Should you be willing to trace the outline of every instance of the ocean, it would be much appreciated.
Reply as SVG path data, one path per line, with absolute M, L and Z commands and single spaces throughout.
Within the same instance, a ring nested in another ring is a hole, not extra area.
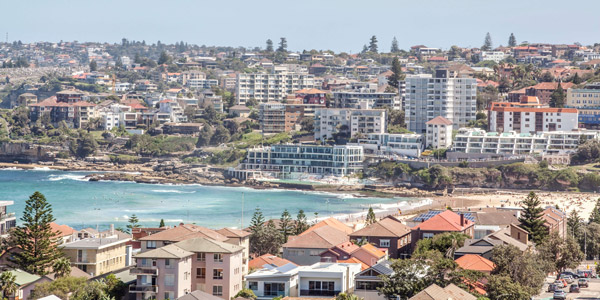
M 8 211 L 16 213 L 18 225 L 27 198 L 36 191 L 40 191 L 52 206 L 54 216 L 58 224 L 65 224 L 77 229 L 92 227 L 106 230 L 111 223 L 118 227 L 124 227 L 129 217 L 134 214 L 139 218 L 141 226 L 157 227 L 162 218 L 167 225 L 177 225 L 182 222 L 195 224 L 212 228 L 232 227 L 240 228 L 243 210 L 243 226 L 248 226 L 255 209 L 260 208 L 266 219 L 279 218 L 286 208 L 294 219 L 300 209 L 304 210 L 309 222 L 316 219 L 314 213 L 317 212 L 319 218 L 352 213 L 356 216 L 367 211 L 369 206 L 373 206 L 376 211 L 396 207 L 405 208 L 410 206 L 426 204 L 427 200 L 410 198 L 390 198 L 362 197 L 351 194 L 274 189 L 260 190 L 244 187 L 204 186 L 195 184 L 177 185 L 153 184 L 144 184 L 129 182 L 107 181 L 93 182 L 87 181 L 84 176 L 93 172 L 71 172 L 41 169 L 37 170 L 1 169 L 0 174 L 0 200 L 12 200 L 15 204 L 8 207 Z

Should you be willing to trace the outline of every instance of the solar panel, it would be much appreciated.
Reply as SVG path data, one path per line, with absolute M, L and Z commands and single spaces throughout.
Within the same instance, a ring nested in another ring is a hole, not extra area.
M 419 222 L 421 222 L 426 221 L 444 211 L 442 210 L 434 210 L 423 213 L 414 218 L 414 221 Z M 470 221 L 475 222 L 475 217 L 474 213 L 468 212 L 456 212 L 464 215 L 466 219 Z

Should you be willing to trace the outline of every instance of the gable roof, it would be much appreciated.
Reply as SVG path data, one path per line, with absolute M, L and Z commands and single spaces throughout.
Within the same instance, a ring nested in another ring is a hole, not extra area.
M 486 236 L 486 238 L 494 239 L 499 240 L 506 244 L 512 245 L 517 247 L 519 250 L 524 251 L 530 246 L 512 237 L 510 231 L 510 226 L 509 228 L 505 228 L 497 231 Z
M 40 276 L 33 274 L 31 274 L 25 271 L 18 269 L 12 269 L 14 270 L 9 270 L 7 271 L 15 276 L 15 283 L 20 287 L 25 286 L 41 278 Z
M 426 122 L 426 124 L 435 125 L 452 125 L 453 123 L 453 122 L 442 116 L 438 116 Z
M 242 251 L 244 248 L 240 246 L 218 241 L 201 237 L 198 238 L 188 239 L 172 244 L 184 250 L 192 252 L 220 253 L 230 254 Z
M 423 222 L 412 228 L 415 229 L 427 230 L 436 231 L 461 231 L 474 225 L 474 222 L 469 220 L 465 217 L 463 226 L 460 222 L 462 216 L 449 210 L 446 210 Z
M 411 229 L 407 226 L 403 224 L 397 219 L 391 216 L 389 216 L 377 222 L 363 228 L 350 234 L 351 236 L 368 237 L 368 236 L 375 237 L 401 237 L 411 232 Z
M 428 287 L 409 299 L 410 300 L 476 300 L 477 298 L 466 291 L 460 288 L 453 284 L 448 285 L 445 289 L 435 284 L 433 284 Z
M 300 236 L 308 233 L 322 227 L 330 227 L 339 231 L 343 232 L 347 235 L 351 234 L 353 230 L 351 228 L 340 221 L 334 218 L 331 217 L 324 220 L 323 220 L 312 226 L 305 231 L 300 234 Z
M 179 247 L 174 244 L 170 244 L 156 249 L 140 253 L 134 256 L 136 258 L 155 258 L 178 259 L 186 257 L 193 255 L 193 253 L 185 250 Z
M 297 236 L 290 236 L 287 243 L 282 246 L 285 248 L 305 248 L 328 249 L 336 245 L 349 240 L 347 233 L 330 226 L 324 226 L 308 231 L 308 230 Z
M 273 255 L 271 254 L 264 254 L 260 256 L 255 258 L 250 261 L 249 262 L 249 268 L 263 268 L 263 266 L 268 265 L 279 267 L 290 263 L 295 265 L 294 263 L 286 259 L 281 258 Z
M 365 244 L 358 249 L 353 252 L 362 251 L 364 251 L 378 258 L 384 257 L 386 254 L 387 253 L 383 251 L 371 244 Z
M 454 261 L 463 269 L 468 270 L 472 270 L 484 272 L 491 272 L 495 268 L 495 264 L 491 261 L 481 256 L 474 254 L 465 254 Z
M 60 225 L 54 222 L 51 222 L 50 225 L 52 231 L 58 233 L 56 234 L 60 237 L 68 236 L 71 235 L 75 233 L 75 230 L 67 225 Z
M 353 257 L 350 258 L 345 260 L 339 260 L 336 262 L 341 263 L 356 263 L 361 264 L 361 271 L 363 271 L 369 268 L 369 265 L 368 265 L 362 261 L 357 258 Z
M 223 228 L 216 231 L 218 233 L 229 238 L 243 238 L 248 236 L 252 233 L 250 233 L 246 231 L 237 229 L 229 228 Z
M 141 241 L 170 241 L 175 242 L 182 241 L 188 239 L 200 237 L 208 238 L 219 241 L 223 241 L 227 240 L 227 237 L 211 229 L 191 224 L 179 224 L 181 225 L 138 239 Z

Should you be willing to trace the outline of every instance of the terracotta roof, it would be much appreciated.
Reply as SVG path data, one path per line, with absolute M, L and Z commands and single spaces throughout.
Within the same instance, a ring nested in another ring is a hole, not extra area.
M 183 240 L 171 245 L 174 245 L 184 250 L 196 253 L 200 252 L 211 253 L 218 253 L 231 254 L 239 252 L 245 249 L 241 246 L 202 237 Z
M 237 229 L 229 228 L 223 228 L 216 231 L 217 232 L 227 237 L 232 238 L 243 238 L 248 236 L 252 233 L 250 233 L 246 231 Z
M 67 225 L 60 225 L 54 222 L 51 222 L 50 225 L 51 229 L 53 232 L 57 232 L 59 237 L 63 237 L 66 236 L 71 235 L 76 232 L 75 231 L 75 230 Z
M 402 223 L 397 219 L 393 217 L 389 216 L 381 220 L 364 228 L 350 234 L 351 236 L 364 237 L 401 237 L 411 232 L 410 228 Z
M 275 256 L 271 254 L 265 254 L 263 255 L 255 258 L 249 261 L 249 268 L 263 268 L 264 265 L 270 265 L 280 267 L 287 264 L 291 264 L 290 263 L 295 265 L 294 263 L 288 260 Z
M 481 256 L 474 254 L 466 254 L 455 260 L 459 267 L 466 270 L 471 270 L 485 272 L 491 272 L 495 268 L 495 264 L 491 261 Z
M 223 241 L 227 240 L 227 237 L 211 229 L 191 224 L 181 224 L 181 225 L 147 236 L 140 238 L 141 241 L 147 240 L 152 241 L 181 241 L 192 238 L 203 237 L 219 241 Z
M 363 271 L 369 268 L 370 266 L 365 263 L 357 258 L 353 257 L 350 258 L 345 260 L 339 260 L 336 262 L 341 263 L 356 263 L 361 264 L 361 271 Z
M 304 89 L 298 90 L 293 93 L 297 94 L 325 94 L 328 92 L 326 91 L 325 91 L 313 88 L 309 88 L 311 89 Z
M 349 240 L 347 233 L 330 226 L 323 227 L 320 227 L 310 231 L 306 231 L 300 235 L 296 236 L 290 236 L 288 242 L 282 246 L 286 248 L 305 248 L 328 249 L 336 245 Z
M 425 123 L 427 124 L 438 125 L 451 125 L 453 124 L 452 121 L 448 120 L 448 119 L 441 116 L 438 116 L 434 118 Z
M 343 232 L 347 235 L 351 234 L 353 230 L 351 228 L 340 221 L 334 218 L 330 217 L 330 218 L 323 220 L 307 229 L 307 230 L 300 234 L 300 236 L 308 233 L 316 229 L 327 226 Z
M 386 254 L 385 252 L 376 247 L 371 244 L 366 244 L 362 246 L 357 250 L 354 252 L 358 251 L 363 250 L 367 252 L 376 257 L 380 258 L 385 256 Z
M 543 83 L 539 83 L 531 87 L 528 88 L 531 88 L 541 90 L 555 90 L 558 86 L 558 82 L 541 82 Z M 562 82 L 561 85 L 565 90 L 572 87 L 574 84 L 570 82 Z
M 453 284 L 450 284 L 444 288 L 442 288 L 435 284 L 433 284 L 428 287 L 409 299 L 410 300 L 476 300 L 477 298 L 466 291 L 460 288 Z
M 460 215 L 449 210 L 446 210 L 423 222 L 414 227 L 413 226 L 413 230 L 418 229 L 424 230 L 439 231 L 462 231 L 467 228 L 473 226 L 474 223 L 466 218 L 463 217 L 464 225 L 459 224 L 461 219 Z
M 575 108 L 561 108 L 541 107 L 494 107 L 490 110 L 500 112 L 535 112 L 556 113 L 576 113 L 579 111 Z
M 344 242 L 339 244 L 331 248 L 330 251 L 334 253 L 338 253 L 332 250 L 336 248 L 345 253 L 350 254 L 354 252 L 359 249 L 360 249 L 360 247 L 350 241 L 346 241 Z

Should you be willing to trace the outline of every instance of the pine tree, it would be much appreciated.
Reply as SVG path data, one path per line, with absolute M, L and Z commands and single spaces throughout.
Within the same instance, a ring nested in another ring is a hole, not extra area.
M 375 35 L 373 35 L 370 40 L 369 46 L 368 50 L 369 52 L 378 53 L 378 44 L 377 46 L 378 41 Z
M 519 220 L 521 223 L 521 227 L 527 231 L 528 231 L 530 240 L 533 240 L 536 244 L 540 244 L 544 239 L 548 235 L 545 226 L 544 228 L 543 209 L 540 207 L 541 203 L 538 197 L 534 192 L 530 192 L 526 199 L 522 203 L 523 212 Z
M 376 216 L 374 212 L 372 207 L 369 207 L 369 209 L 366 218 L 366 226 L 373 224 L 377 222 Z
M 569 215 L 567 221 L 568 234 L 569 234 L 575 238 L 578 237 L 581 229 L 581 226 L 582 220 L 578 213 L 574 208 Z
M 486 51 L 488 51 L 492 49 L 492 41 L 490 33 L 488 32 L 485 37 L 484 44 L 481 48 L 481 50 Z
M 404 80 L 405 76 L 402 71 L 402 68 L 398 58 L 394 57 L 392 61 L 392 64 L 391 69 L 392 73 L 393 74 L 388 77 L 388 84 L 393 87 L 397 89 L 399 86 L 399 81 Z
M 165 224 L 164 219 L 161 218 L 159 225 L 159 228 L 165 227 Z
M 295 232 L 296 235 L 300 234 L 309 228 L 306 216 L 303 210 L 299 210 L 296 221 Z
M 599 197 L 595 206 L 590 215 L 589 222 L 590 223 L 595 223 L 600 224 L 600 199 Z
M 46 200 L 44 195 L 36 191 L 26 202 L 25 209 L 21 218 L 22 225 L 16 227 L 11 235 L 14 240 L 14 246 L 21 250 L 14 253 L 10 260 L 11 264 L 15 267 L 30 273 L 39 275 L 43 275 L 47 274 L 55 259 L 59 258 L 61 254 L 57 247 L 57 234 L 50 228 L 50 223 L 55 221 L 52 212 L 52 207 Z
M 508 44 L 509 47 L 514 47 L 518 44 L 517 43 L 516 39 L 513 33 L 511 33 L 509 37 Z
M 94 60 L 92 60 L 89 65 L 90 71 L 90 72 L 94 72 L 97 71 L 97 62 Z
M 170 58 L 166 52 L 167 51 L 162 51 L 160 55 L 159 59 L 157 63 L 159 64 L 157 65 L 168 64 L 170 60 Z
M 581 78 L 578 74 L 579 73 L 575 73 L 575 74 L 572 79 L 572 83 L 574 84 L 578 84 L 582 83 L 583 80 Z
M 265 51 L 270 53 L 273 52 L 273 41 L 270 39 L 269 38 L 266 42 L 266 47 Z
M 279 52 L 286 52 L 287 50 L 287 39 L 285 37 L 281 37 L 280 40 L 279 46 L 277 50 Z
M 250 230 L 254 233 L 258 232 L 263 226 L 265 222 L 265 221 L 264 217 L 259 207 L 256 207 L 255 211 L 251 220 L 250 227 L 249 225 Z
M 139 225 L 139 220 L 137 216 L 134 214 L 128 219 L 128 223 L 129 223 L 126 227 L 128 231 L 128 233 L 132 233 L 132 229 L 141 227 L 140 223 Z
M 283 243 L 287 242 L 289 236 L 293 234 L 294 233 L 293 222 L 291 216 L 288 211 L 289 210 L 285 209 L 282 214 L 280 220 L 280 230 L 283 236 Z
M 363 54 L 367 52 L 368 52 L 368 48 L 366 44 L 365 45 L 364 43 L 363 48 L 361 52 Z
M 390 52 L 392 53 L 396 53 L 400 52 L 400 51 L 399 47 L 398 42 L 395 36 L 394 37 L 392 41 Z
M 559 81 L 556 88 L 551 95 L 549 104 L 551 107 L 558 108 L 563 108 L 565 104 L 566 95 L 561 82 Z

